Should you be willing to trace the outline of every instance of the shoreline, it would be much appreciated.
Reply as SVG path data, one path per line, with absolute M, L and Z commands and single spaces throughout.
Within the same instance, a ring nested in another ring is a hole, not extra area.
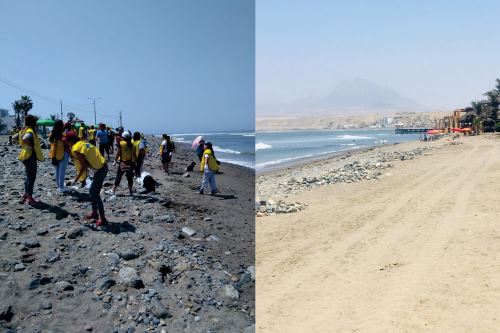
M 256 172 L 256 200 L 270 198 L 277 199 L 289 194 L 293 194 L 297 191 L 286 191 L 291 180 L 305 178 L 321 178 L 332 173 L 337 171 L 347 164 L 361 162 L 373 162 L 377 159 L 377 155 L 389 152 L 402 152 L 402 151 L 428 147 L 440 147 L 454 141 L 448 135 L 438 140 L 425 142 L 417 140 L 367 147 L 361 149 L 344 151 L 337 153 L 312 159 L 306 159 L 292 165 L 288 165 L 284 168 L 277 168 L 263 173 Z
M 280 173 L 286 170 L 292 171 L 303 166 L 336 158 L 342 158 L 346 156 L 349 157 L 357 154 L 361 154 L 375 149 L 381 147 L 386 147 L 398 145 L 406 143 L 407 142 L 400 142 L 391 144 L 379 145 L 366 147 L 354 148 L 347 148 L 347 149 L 329 153 L 319 154 L 314 156 L 308 157 L 299 157 L 295 160 L 282 163 L 272 166 L 264 168 L 260 171 L 256 169 L 256 176 L 266 176 L 270 174 Z M 412 141 L 406 141 L 409 142 L 414 142 Z

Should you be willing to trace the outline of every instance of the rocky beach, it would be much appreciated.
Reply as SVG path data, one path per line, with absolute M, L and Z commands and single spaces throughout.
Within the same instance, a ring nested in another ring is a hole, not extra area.
M 187 165 L 196 158 L 188 146 L 178 145 L 170 173 L 161 172 L 158 154 L 159 139 L 148 136 L 150 152 L 143 168 L 159 183 L 156 192 L 141 194 L 139 183 L 133 182 L 137 190 L 133 197 L 127 196 L 126 180 L 122 181 L 115 198 L 104 194 L 104 204 L 109 225 L 99 229 L 82 218 L 91 209 L 87 189 L 75 189 L 62 195 L 55 192 L 54 169 L 49 160 L 39 163 L 34 195 L 41 203 L 28 207 L 20 199 L 23 192 L 24 170 L 22 163 L 17 159 L 18 147 L 8 145 L 8 138 L 3 135 L 0 139 L 0 200 L 2 204 L 0 216 L 0 329 L 4 332 L 204 332 L 253 332 L 255 319 L 254 216 L 254 170 L 223 162 L 217 181 L 220 193 L 214 196 L 195 193 L 201 182 L 201 172 L 185 172 Z M 110 189 L 118 167 L 110 164 L 110 169 L 103 188 Z M 67 180 L 74 178 L 74 166 L 67 170 Z
M 257 309 L 257 332 L 490 332 L 496 330 L 500 275 L 497 269 L 499 262 L 497 254 L 500 250 L 498 222 L 498 203 L 500 163 L 499 135 L 484 134 L 477 136 L 466 136 L 454 140 L 447 136 L 432 142 L 409 142 L 336 157 L 257 177 L 257 204 L 260 214 L 256 221 L 256 262 L 258 282 L 256 292 L 259 305 Z M 285 212 L 298 205 L 302 208 Z

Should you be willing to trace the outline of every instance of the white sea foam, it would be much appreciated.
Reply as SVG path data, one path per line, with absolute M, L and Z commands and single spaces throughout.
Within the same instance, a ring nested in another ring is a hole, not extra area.
M 256 164 L 255 167 L 257 169 L 262 169 L 271 166 L 283 164 L 288 162 L 292 162 L 298 160 L 305 159 L 322 156 L 324 155 L 336 153 L 349 150 L 358 149 L 362 147 L 357 146 L 355 147 L 337 150 L 328 151 L 316 154 L 308 154 L 280 159 Z
M 243 166 L 254 169 L 255 167 L 254 162 L 252 161 L 247 161 L 237 160 L 231 159 L 219 158 L 217 159 L 224 163 L 229 163 L 238 165 Z
M 226 148 L 222 148 L 217 146 L 213 146 L 213 148 L 215 152 L 219 152 L 231 154 L 241 154 L 241 152 L 239 151 L 234 150 Z
M 342 139 L 357 140 L 365 140 L 374 139 L 376 138 L 366 136 L 362 136 L 348 135 L 341 135 L 337 136 L 338 139 Z
M 261 142 L 257 142 L 255 146 L 255 150 L 261 150 L 268 149 L 272 148 L 272 145 L 263 143 Z

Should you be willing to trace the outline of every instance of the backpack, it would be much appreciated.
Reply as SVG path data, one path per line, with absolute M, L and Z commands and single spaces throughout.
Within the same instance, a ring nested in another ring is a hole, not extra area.
M 143 186 L 147 191 L 151 192 L 155 192 L 156 185 L 156 181 L 154 180 L 152 176 L 148 175 L 144 177 L 143 182 Z

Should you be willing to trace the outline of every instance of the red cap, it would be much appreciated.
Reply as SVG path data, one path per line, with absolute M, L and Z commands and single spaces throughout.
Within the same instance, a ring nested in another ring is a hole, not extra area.
M 68 141 L 70 139 L 75 139 L 77 138 L 77 134 L 73 131 L 68 131 L 68 133 L 67 131 L 63 137 L 63 141 Z M 69 141 L 74 141 L 72 140 L 71 140 Z

